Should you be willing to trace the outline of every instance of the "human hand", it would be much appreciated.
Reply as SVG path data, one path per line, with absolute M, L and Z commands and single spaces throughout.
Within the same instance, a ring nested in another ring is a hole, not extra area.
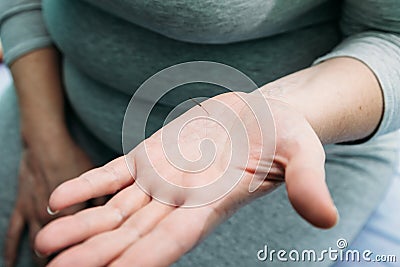
M 0 63 L 4 62 L 3 61 L 3 50 L 1 42 L 1 39 L 0 42 Z
M 10 219 L 5 247 L 5 261 L 7 266 L 14 266 L 18 252 L 18 246 L 25 226 L 29 227 L 29 237 L 31 246 L 37 233 L 47 222 L 54 218 L 47 213 L 46 209 L 50 194 L 59 184 L 94 167 L 85 152 L 80 148 L 69 138 L 63 138 L 63 140 L 49 141 L 45 144 L 40 145 L 37 143 L 31 145 L 28 140 L 23 151 L 20 167 L 18 181 L 18 191 L 14 209 Z M 63 211 L 60 215 L 70 214 L 84 207 L 82 203 Z M 32 254 L 38 265 L 44 264 L 44 260 Z
M 177 144 L 163 142 L 162 132 L 171 129 L 180 129 L 190 118 L 205 112 L 199 107 L 193 108 L 146 140 L 125 157 L 121 157 L 100 168 L 88 172 L 59 186 L 51 195 L 49 204 L 52 209 L 61 210 L 92 198 L 114 193 L 120 190 L 106 205 L 82 211 L 74 215 L 61 218 L 50 223 L 36 236 L 35 248 L 42 254 L 49 255 L 64 249 L 48 266 L 168 266 L 177 260 L 199 242 L 219 224 L 225 220 L 239 208 L 258 197 L 266 194 L 282 183 L 286 183 L 289 198 L 293 206 L 300 215 L 315 226 L 323 228 L 333 227 L 337 220 L 337 211 L 331 199 L 325 182 L 324 169 L 324 151 L 317 136 L 307 121 L 302 115 L 285 103 L 275 100 L 269 101 L 275 123 L 276 135 L 276 145 L 275 156 L 263 154 L 260 148 L 260 133 L 254 119 L 236 93 L 229 93 L 215 97 L 201 104 L 209 116 L 221 118 L 233 136 L 229 137 L 222 128 L 206 119 L 198 119 L 184 127 L 177 142 L 181 153 L 188 159 L 194 161 L 203 156 L 200 144 L 206 138 L 212 139 L 215 147 L 215 161 L 204 171 L 196 174 L 173 167 L 164 152 Z M 192 196 L 178 191 L 167 194 L 160 192 L 155 176 L 159 175 L 172 183 L 187 187 L 200 186 L 210 183 L 225 172 L 231 177 L 241 177 L 236 186 L 224 196 L 213 202 L 194 208 L 185 208 L 186 203 L 192 203 Z M 244 151 L 247 161 L 242 161 L 227 159 L 225 151 L 229 151 L 230 141 L 241 127 L 237 124 L 245 125 L 245 129 L 253 129 L 248 136 L 248 151 Z M 262 184 L 250 193 L 251 183 L 255 176 L 262 177 Z M 217 102 L 234 111 L 236 118 L 224 113 L 226 109 L 212 103 Z M 158 200 L 142 191 L 143 187 L 152 196 L 156 195 L 164 197 Z M 133 179 L 125 160 L 133 169 Z M 159 200 L 173 204 L 168 206 Z

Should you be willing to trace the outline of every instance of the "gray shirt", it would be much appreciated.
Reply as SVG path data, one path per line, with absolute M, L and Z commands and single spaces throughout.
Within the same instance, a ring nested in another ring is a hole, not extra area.
M 383 119 L 376 134 L 378 136 L 400 128 L 400 2 L 396 0 L 353 0 L 337 1 L 315 0 L 235 0 L 225 1 L 205 0 L 201 1 L 125 0 L 110 1 L 106 0 L 1 0 L 0 5 L 1 36 L 4 46 L 6 63 L 10 64 L 16 59 L 27 52 L 56 43 L 65 56 L 64 71 L 65 85 L 69 99 L 77 113 L 93 133 L 115 150 L 120 151 L 121 124 L 125 108 L 130 96 L 141 83 L 157 71 L 174 64 L 191 60 L 212 60 L 228 64 L 243 71 L 261 85 L 292 72 L 329 58 L 343 56 L 355 57 L 368 65 L 377 77 L 383 90 L 385 107 Z M 160 109 L 173 105 L 177 98 L 167 96 L 160 105 Z M 201 94 L 212 95 L 218 93 L 217 88 Z M 194 89 L 185 93 L 190 95 L 195 94 Z M 154 128 L 160 126 L 155 123 Z

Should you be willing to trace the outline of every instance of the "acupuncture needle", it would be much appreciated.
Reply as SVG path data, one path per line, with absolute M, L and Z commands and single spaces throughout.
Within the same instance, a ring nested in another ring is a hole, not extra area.
M 194 99 L 192 98 L 190 98 L 195 104 L 199 106 L 206 112 L 208 116 L 210 115 L 208 111 L 200 104 L 202 103 L 200 103 Z
M 206 112 L 208 117 L 210 117 L 210 115 L 208 111 L 200 104 L 202 103 L 200 103 L 194 99 L 192 98 L 190 98 L 195 104 L 199 106 Z M 207 129 L 206 125 L 204 127 L 206 132 L 205 133 L 207 137 Z M 206 124 L 206 121 L 205 122 Z

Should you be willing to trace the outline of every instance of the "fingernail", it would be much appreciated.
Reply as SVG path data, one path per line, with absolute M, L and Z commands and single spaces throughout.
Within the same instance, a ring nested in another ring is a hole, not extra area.
M 42 259 L 48 257 L 45 255 L 40 253 L 36 250 L 34 248 L 34 253 L 35 253 L 37 257 L 42 258 Z
M 48 205 L 47 207 L 47 213 L 52 216 L 57 214 L 60 212 L 57 210 L 55 211 L 51 210 L 51 209 Z

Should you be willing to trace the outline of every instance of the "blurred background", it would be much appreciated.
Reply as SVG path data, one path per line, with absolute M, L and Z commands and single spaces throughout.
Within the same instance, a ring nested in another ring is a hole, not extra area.
M 5 65 L 2 62 L 2 53 L 1 38 L 0 41 L 0 98 L 5 89 L 11 82 L 11 77 L 9 72 Z

